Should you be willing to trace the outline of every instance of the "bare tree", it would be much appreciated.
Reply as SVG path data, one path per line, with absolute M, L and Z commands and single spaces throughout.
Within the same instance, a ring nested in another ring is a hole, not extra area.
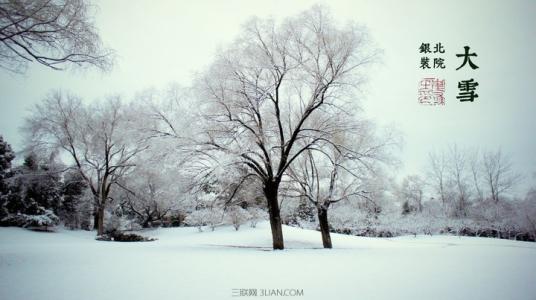
M 123 182 L 117 183 L 121 188 L 121 205 L 129 212 L 135 215 L 143 228 L 147 228 L 155 222 L 161 222 L 172 210 L 176 208 L 176 200 L 173 196 L 168 194 L 167 186 L 163 186 L 159 174 L 150 173 L 140 174 L 138 173 L 126 178 L 128 183 Z
M 434 188 L 439 195 L 443 208 L 446 208 L 448 200 L 447 193 L 447 163 L 445 155 L 443 152 L 439 153 L 431 152 L 429 155 L 429 174 L 428 178 L 432 181 L 430 183 Z
M 524 223 L 524 227 L 529 231 L 531 236 L 533 240 L 536 240 L 536 188 L 531 188 L 527 193 L 526 197 L 523 201 L 518 204 L 522 207 L 519 210 L 522 216 L 518 219 L 522 223 Z
M 304 198 L 311 202 L 316 208 L 324 248 L 332 248 L 332 244 L 328 218 L 328 212 L 331 205 L 347 199 L 353 196 L 361 196 L 366 197 L 365 191 L 359 190 L 359 183 L 358 179 L 351 176 L 345 176 L 347 171 L 351 172 L 342 164 L 345 159 L 343 155 L 337 153 L 333 159 L 329 158 L 320 158 L 311 151 L 307 151 L 289 170 L 289 175 L 293 182 L 297 185 L 292 194 L 292 188 L 287 196 Z
M 453 145 L 448 148 L 448 153 L 441 152 L 440 154 L 434 153 L 429 153 L 429 169 L 428 173 L 431 180 L 429 182 L 432 186 L 440 199 L 444 210 L 448 213 L 452 213 L 456 216 L 466 216 L 468 203 L 470 199 L 470 191 L 468 183 L 473 178 L 469 179 L 469 166 L 474 167 L 475 162 L 466 152 L 459 149 L 457 145 Z M 473 172 L 471 175 L 478 175 Z
M 368 51 L 365 30 L 352 24 L 339 28 L 322 7 L 315 7 L 293 18 L 289 18 L 280 24 L 270 21 L 253 20 L 247 24 L 241 37 L 226 51 L 222 51 L 212 66 L 198 82 L 197 89 L 206 108 L 205 113 L 208 126 L 193 152 L 200 154 L 197 162 L 201 165 L 208 165 L 204 162 L 215 159 L 221 164 L 246 166 L 250 172 L 247 176 L 255 176 L 261 181 L 269 212 L 274 249 L 284 249 L 278 194 L 282 178 L 289 167 L 298 157 L 309 150 L 320 149 L 328 145 L 339 147 L 333 135 L 348 129 L 344 121 L 345 117 L 352 114 L 356 99 L 348 96 L 363 79 L 362 68 L 376 56 L 372 51 Z
M 366 121 L 361 121 L 355 120 L 345 120 L 349 123 L 353 122 L 354 129 L 335 135 L 336 146 L 325 147 L 321 149 L 310 149 L 300 156 L 287 172 L 291 181 L 284 186 L 288 191 L 287 197 L 304 198 L 314 205 L 316 209 L 324 248 L 332 248 L 328 215 L 329 208 L 334 204 L 346 200 L 360 198 L 365 200 L 374 213 L 379 213 L 380 207 L 372 198 L 371 192 L 365 186 L 371 178 L 375 177 L 380 169 L 380 163 L 384 164 L 393 162 L 389 150 L 393 146 L 398 145 L 397 135 L 392 132 L 388 131 L 381 137 L 377 135 L 371 123 Z
M 489 189 L 491 199 L 497 204 L 500 200 L 501 195 L 512 189 L 521 179 L 520 175 L 514 172 L 510 158 L 502 153 L 501 149 L 494 152 L 490 151 L 484 153 L 482 157 L 483 169 L 486 183 Z
M 482 170 L 481 166 L 482 162 L 480 157 L 480 153 L 478 149 L 472 152 L 469 158 L 470 167 L 471 169 L 471 173 L 475 190 L 477 196 L 476 196 L 478 201 L 481 202 L 484 200 L 484 194 L 481 185 Z
M 455 187 L 457 195 L 456 196 L 457 198 L 455 203 L 454 212 L 456 216 L 464 217 L 467 216 L 467 207 L 469 199 L 469 192 L 467 184 L 468 179 L 467 178 L 466 153 L 458 148 L 457 145 L 452 145 L 449 150 L 449 173 L 450 179 Z
M 402 183 L 398 192 L 403 202 L 403 215 L 411 211 L 416 211 L 421 213 L 423 209 L 423 199 L 425 182 L 417 175 L 408 175 L 403 179 Z
M 91 17 L 91 6 L 87 0 L 8 0 L 0 2 L 0 67 L 16 72 L 24 72 L 28 62 L 36 62 L 56 70 L 63 69 L 66 65 L 93 66 L 105 71 L 111 67 L 113 59 L 112 50 L 104 48 Z
M 129 117 L 126 107 L 116 98 L 109 99 L 106 102 L 85 106 L 80 99 L 72 95 L 65 95 L 60 92 L 54 92 L 34 108 L 32 116 L 27 119 L 25 128 L 31 137 L 30 145 L 52 150 L 59 149 L 68 153 L 73 162 L 74 166 L 87 183 L 93 196 L 96 213 L 95 223 L 99 235 L 103 233 L 104 211 L 110 200 L 111 189 L 134 167 L 133 158 L 147 147 L 133 130 L 137 127 L 131 122 L 136 118 Z
M 145 228 L 163 221 L 167 218 L 173 216 L 178 216 L 185 213 L 191 205 L 191 198 L 189 193 L 191 184 L 189 178 L 181 171 L 179 158 L 175 152 L 168 150 L 154 138 L 147 141 L 151 147 L 136 156 L 132 162 L 136 165 L 135 169 L 117 183 L 120 188 L 116 190 L 114 197 L 121 199 L 121 205 L 126 213 L 136 216 L 141 226 Z M 135 115 L 142 120 L 142 126 L 143 136 L 147 136 L 147 123 L 145 114 L 141 115 L 137 113 Z M 134 108 L 138 111 L 143 107 L 133 103 Z

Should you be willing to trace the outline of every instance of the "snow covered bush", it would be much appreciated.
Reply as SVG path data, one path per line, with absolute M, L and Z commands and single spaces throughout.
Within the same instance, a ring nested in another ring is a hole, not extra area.
M 19 213 L 20 214 L 11 214 L 3 218 L 0 222 L 3 226 L 14 226 L 26 228 L 37 229 L 43 229 L 47 231 L 49 230 L 49 227 L 55 226 L 59 224 L 59 218 L 50 210 L 44 210 L 42 214 L 36 215 L 31 215 Z
M 331 213 L 329 217 L 330 224 L 335 232 L 351 234 L 355 234 L 360 227 L 365 227 L 368 222 L 366 219 L 366 214 L 360 210 L 354 209 L 348 209 L 348 207 L 341 206 L 337 206 L 331 209 Z
M 268 213 L 264 210 L 258 207 L 250 207 L 246 210 L 249 214 L 250 227 L 255 228 L 257 224 L 259 221 L 268 220 Z
M 528 194 L 525 200 L 521 201 L 518 205 L 516 220 L 516 224 L 527 232 L 527 234 L 532 240 L 536 240 L 536 189 L 532 189 Z
M 124 216 L 109 212 L 110 211 L 105 211 L 104 223 L 105 225 L 105 233 L 139 230 L 142 228 L 138 222 L 134 219 L 127 217 L 129 216 Z
M 250 216 L 248 211 L 239 206 L 234 206 L 229 209 L 226 211 L 227 221 L 231 224 L 232 224 L 236 231 L 238 231 L 241 225 L 248 221 L 249 220 L 251 216 Z
M 95 240 L 102 241 L 107 241 L 128 242 L 143 242 L 154 241 L 157 239 L 142 236 L 134 233 L 124 233 L 120 231 L 115 231 L 113 232 L 97 236 Z
M 200 232 L 203 231 L 203 226 L 209 226 L 213 232 L 215 228 L 222 220 L 222 212 L 215 209 L 204 208 L 202 209 L 196 210 L 187 215 L 185 219 L 185 223 L 190 226 L 194 226 L 198 228 Z

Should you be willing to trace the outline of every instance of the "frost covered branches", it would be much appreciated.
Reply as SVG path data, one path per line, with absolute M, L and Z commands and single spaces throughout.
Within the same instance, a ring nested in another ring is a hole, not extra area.
M 196 75 L 191 86 L 170 85 L 163 90 L 149 89 L 135 93 L 130 102 L 124 102 L 117 95 L 89 104 L 73 94 L 54 91 L 36 105 L 27 119 L 24 130 L 28 137 L 24 165 L 13 167 L 14 152 L 0 137 L 0 224 L 63 224 L 72 228 L 97 228 L 99 234 L 158 226 L 195 226 L 201 231 L 231 224 L 237 231 L 247 223 L 254 228 L 260 220 L 269 220 L 273 249 L 285 249 L 282 224 L 320 229 L 323 247 L 332 248 L 330 232 L 375 236 L 446 233 L 507 237 L 529 240 L 535 236 L 534 193 L 529 193 L 524 200 L 512 199 L 510 193 L 519 179 L 509 158 L 500 151 L 485 152 L 469 151 L 453 146 L 442 153 L 430 153 L 427 173 L 408 175 L 397 181 L 397 153 L 401 135 L 394 130 L 382 130 L 366 117 L 360 106 L 362 86 L 367 77 L 368 66 L 378 60 L 378 52 L 369 40 L 366 29 L 353 23 L 339 24 L 323 7 L 316 6 L 302 13 L 280 21 L 253 19 L 245 24 L 238 38 L 218 52 L 208 68 Z M 9 1 L 0 3 L 0 48 L 31 39 L 26 33 L 53 40 L 43 49 L 37 39 L 30 50 L 72 51 L 70 38 L 80 38 L 81 48 L 97 53 L 101 44 L 85 45 L 98 38 L 86 19 L 87 7 L 84 1 Z M 63 64 L 43 58 L 38 61 L 55 69 Z M 18 56 L 2 48 L 0 60 Z M 60 36 L 71 25 L 76 27 L 70 36 Z M 30 24 L 37 19 L 47 23 L 43 27 Z M 45 20 L 52 15 L 58 18 L 51 23 Z M 38 30 L 47 30 L 52 30 L 49 36 Z
M 137 126 L 126 105 L 122 104 L 118 98 L 109 98 L 105 102 L 88 105 L 83 104 L 80 98 L 72 95 L 56 92 L 51 94 L 35 107 L 32 115 L 27 120 L 25 129 L 30 139 L 29 146 L 38 149 L 61 150 L 68 154 L 73 164 L 88 185 L 96 205 L 96 223 L 100 235 L 104 229 L 103 225 L 104 211 L 110 199 L 111 191 L 119 180 L 130 172 L 135 165 L 133 161 L 136 156 L 148 147 L 141 136 L 134 130 Z
M 495 205 L 499 204 L 501 198 L 505 197 L 520 180 L 520 175 L 513 170 L 511 159 L 500 150 L 494 151 L 482 151 L 466 149 L 461 149 L 453 144 L 446 153 L 430 153 L 429 158 L 428 184 L 437 195 L 448 214 L 463 217 L 467 215 L 471 202 L 482 203 L 489 200 Z
M 287 192 L 286 197 L 303 198 L 308 200 L 316 209 L 324 247 L 331 248 L 330 227 L 328 219 L 328 212 L 331 206 L 342 201 L 360 199 L 373 203 L 373 212 L 380 212 L 380 208 L 376 204 L 367 185 L 368 179 L 376 177 L 381 168 L 388 166 L 393 160 L 389 158 L 390 148 L 397 145 L 397 141 L 393 135 L 376 133 L 370 123 L 363 121 L 362 124 L 355 122 L 354 130 L 349 130 L 342 134 L 338 134 L 334 139 L 338 146 L 326 147 L 321 150 L 308 149 L 289 169 L 288 175 L 289 179 L 285 187 Z
M 322 7 L 314 7 L 299 16 L 287 19 L 279 24 L 272 20 L 251 20 L 244 28 L 242 35 L 231 45 L 221 53 L 205 74 L 198 79 L 196 89 L 206 106 L 205 117 L 208 121 L 204 136 L 196 150 L 210 157 L 217 151 L 228 156 L 232 163 L 245 166 L 262 181 L 271 221 L 274 249 L 284 249 L 278 199 L 279 187 L 284 174 L 298 157 L 309 150 L 320 150 L 326 147 L 340 147 L 334 136 L 352 128 L 353 124 L 345 122 L 355 113 L 358 100 L 354 96 L 355 87 L 364 79 L 363 67 L 374 60 L 375 52 L 370 50 L 365 30 L 355 25 L 339 26 Z
M 85 0 L 31 0 L 12 0 L 0 2 L 0 67 L 15 72 L 23 73 L 29 62 L 35 62 L 54 69 L 62 69 L 69 65 L 84 66 L 92 66 L 106 71 L 111 68 L 113 60 L 113 52 L 103 46 L 92 20 L 90 4 Z

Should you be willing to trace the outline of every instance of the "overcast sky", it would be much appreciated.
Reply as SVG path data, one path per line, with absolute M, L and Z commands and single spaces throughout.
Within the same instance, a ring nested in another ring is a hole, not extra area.
M 405 136 L 405 145 L 401 155 L 404 174 L 418 172 L 425 167 L 427 153 L 435 149 L 441 150 L 454 143 L 461 147 L 479 147 L 484 150 L 501 148 L 512 156 L 517 169 L 525 175 L 524 187 L 536 182 L 532 175 L 536 170 L 536 142 L 534 132 L 536 128 L 536 100 L 534 95 L 536 62 L 536 1 L 325 1 L 338 21 L 351 20 L 368 26 L 373 39 L 384 52 L 382 62 L 371 71 L 364 102 L 366 113 L 382 125 L 395 125 Z M 28 108 L 40 100 L 52 89 L 64 89 L 72 91 L 90 101 L 112 94 L 122 94 L 127 99 L 144 88 L 162 88 L 172 82 L 188 85 L 193 74 L 209 64 L 218 48 L 231 41 L 240 30 L 241 25 L 252 16 L 282 18 L 303 11 L 319 1 L 99 1 L 96 23 L 105 44 L 116 50 L 119 56 L 117 65 L 109 75 L 95 71 L 81 72 L 58 72 L 33 64 L 25 75 L 14 75 L 0 69 L 0 134 L 18 150 L 23 143 L 18 129 L 22 124 Z M 427 106 L 417 103 L 417 93 L 420 79 L 431 76 L 446 79 L 446 106 Z M 445 46 L 446 54 L 429 56 L 445 58 L 446 67 L 442 70 L 434 69 L 424 71 L 419 68 L 421 54 L 418 47 L 424 42 L 433 44 L 440 42 Z M 458 81 L 474 78 L 479 84 L 477 88 L 478 97 L 474 103 L 462 103 L 457 100 Z M 472 59 L 479 69 L 473 70 L 467 66 L 455 72 L 462 60 L 454 55 L 462 52 L 465 45 L 479 56 Z

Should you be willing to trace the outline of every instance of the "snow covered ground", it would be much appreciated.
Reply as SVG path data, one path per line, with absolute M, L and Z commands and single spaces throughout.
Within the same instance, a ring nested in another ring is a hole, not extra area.
M 145 235 L 159 238 L 156 242 L 134 243 L 102 242 L 94 240 L 94 232 L 60 230 L 56 233 L 38 233 L 16 228 L 0 228 L 0 300 L 48 300 L 75 299 L 88 300 L 215 299 L 253 299 L 257 298 L 312 299 L 486 299 L 536 299 L 536 243 L 519 242 L 504 240 L 442 236 L 425 236 L 385 239 L 332 235 L 335 249 L 328 250 L 321 249 L 320 233 L 284 226 L 286 251 L 271 251 L 269 224 L 261 223 L 255 228 L 243 227 L 236 233 L 232 227 L 217 228 L 214 232 L 198 232 L 196 228 L 177 228 L 148 231 Z M 261 292 L 276 290 L 299 295 L 263 297 Z M 257 296 L 240 296 L 240 288 L 245 295 L 257 292 Z

